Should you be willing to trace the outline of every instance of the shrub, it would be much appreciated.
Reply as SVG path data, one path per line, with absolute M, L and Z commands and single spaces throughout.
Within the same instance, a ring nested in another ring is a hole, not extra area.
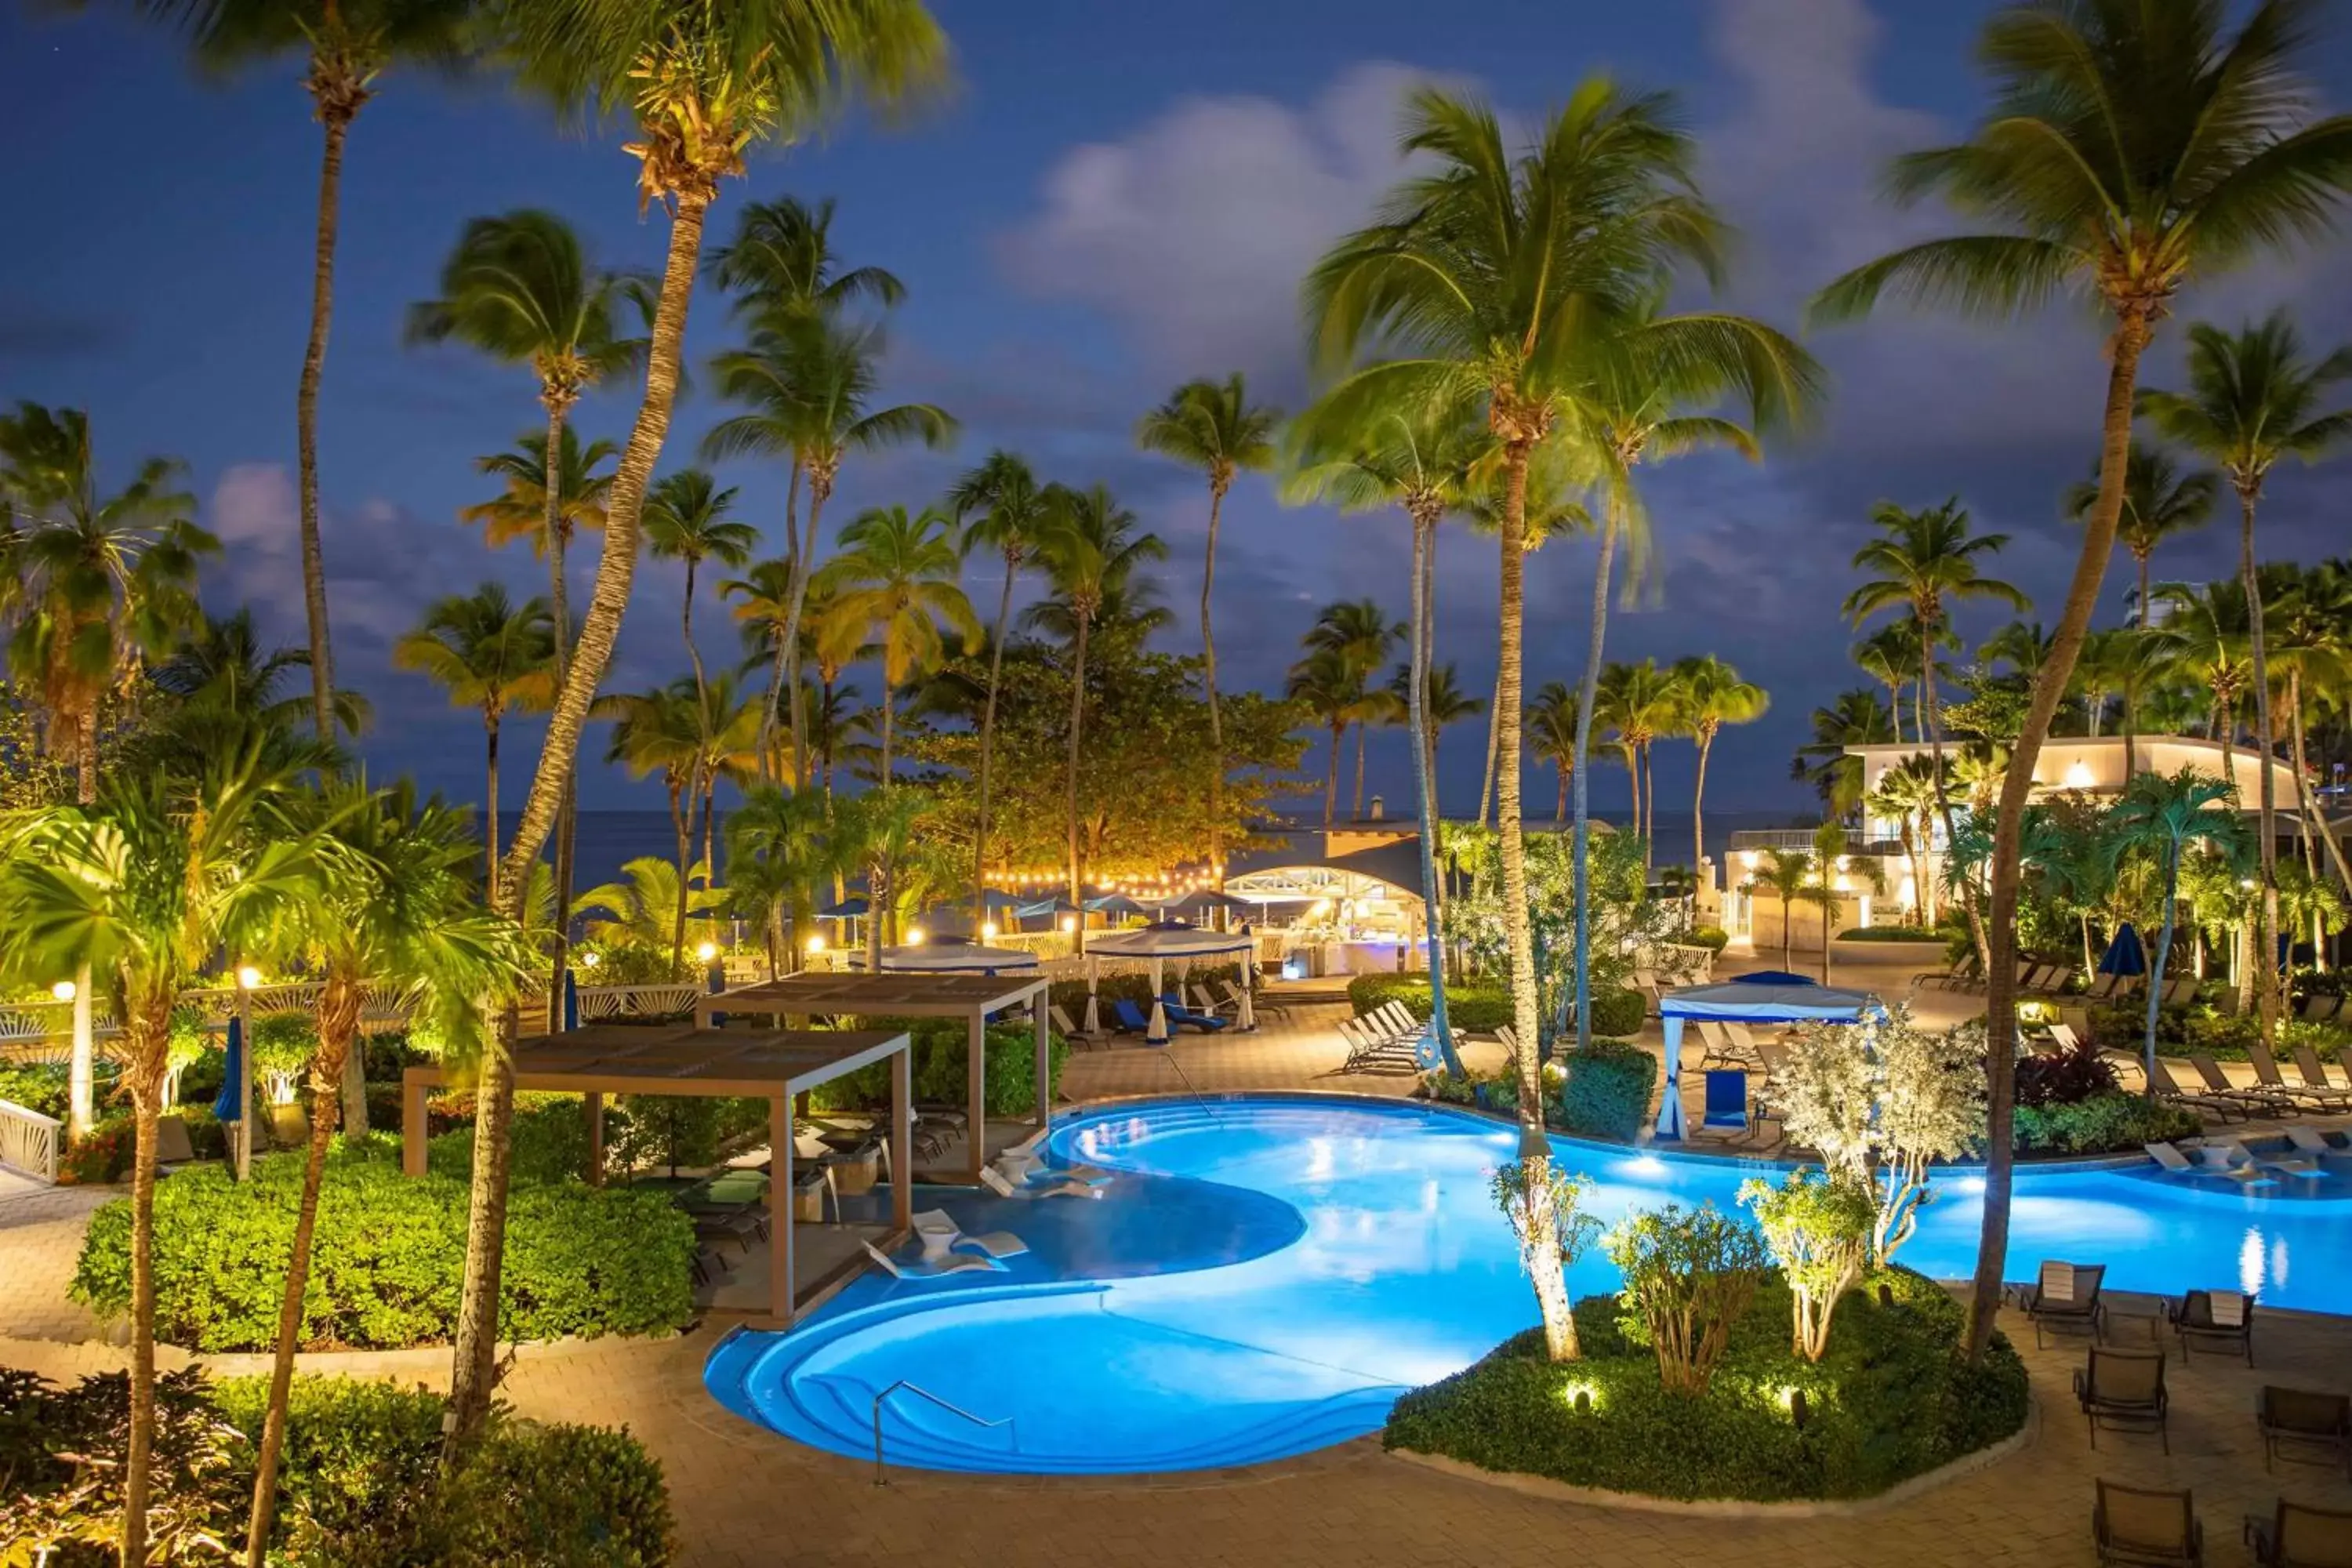
M 0 1066 L 0 1099 L 60 1121 L 67 1117 L 69 1107 L 68 1070 L 64 1064 L 33 1064 L 23 1066 Z
M 1626 987 L 1603 985 L 1595 991 L 1592 1000 L 1592 1028 L 1596 1036 L 1624 1037 L 1639 1033 L 1646 1016 L 1646 1001 L 1640 993 Z
M 1627 1337 L 1654 1350 L 1662 1386 L 1679 1394 L 1703 1396 L 1735 1323 L 1744 1316 L 1764 1278 L 1768 1258 L 1756 1228 L 1703 1205 L 1695 1210 L 1670 1204 L 1659 1209 L 1632 1213 L 1603 1238 L 1607 1254 L 1623 1277 L 1622 1325 Z
M 120 1557 L 108 1542 L 119 1541 L 131 1424 L 128 1373 L 93 1374 L 68 1391 L 25 1373 L 7 1371 L 0 1378 L 15 1413 L 30 1417 L 27 1432 L 10 1439 L 9 1485 L 0 1491 L 0 1549 L 6 1562 L 52 1568 L 110 1568 Z M 187 1562 L 205 1556 L 207 1542 L 239 1537 L 252 1483 L 252 1452 L 247 1437 L 211 1407 L 200 1372 L 182 1369 L 158 1377 L 150 1440 L 149 1523 L 151 1551 L 161 1563 Z
M 660 1467 L 627 1432 L 572 1425 L 541 1426 L 510 1421 L 494 1428 L 436 1500 L 436 1563 L 582 1564 L 599 1568 L 642 1568 L 671 1561 L 673 1522 Z
M 120 1182 L 130 1173 L 135 1158 L 135 1121 L 128 1112 L 117 1112 L 101 1120 L 81 1137 L 70 1139 L 59 1155 L 58 1178 L 60 1184 L 101 1184 Z
M 1944 944 L 1949 934 L 1942 928 L 1932 929 L 1912 926 L 1874 926 L 1850 928 L 1838 931 L 1836 940 L 1843 942 L 1905 942 Z
M 2076 1104 L 2098 1095 L 2115 1091 L 2121 1083 L 2116 1070 L 2092 1041 L 2084 1039 L 2074 1048 L 2053 1056 L 2023 1056 L 2016 1063 L 2016 1105 L 2037 1108 Z
M 1596 1038 L 1589 1051 L 1569 1050 L 1559 1058 L 1565 1077 L 1555 1102 L 1557 1125 L 1570 1132 L 1622 1141 L 1634 1138 L 1646 1118 L 1658 1068 L 1657 1059 L 1648 1051 L 1619 1040 Z
M 1414 1017 L 1426 1022 L 1434 1009 L 1430 984 L 1425 975 L 1377 973 L 1354 976 L 1347 986 L 1350 1004 L 1358 1016 L 1372 1012 L 1392 1000 L 1402 1003 Z M 1446 987 L 1449 1026 L 1458 1032 L 1487 1034 L 1512 1022 L 1511 1004 L 1507 989 L 1491 984 L 1462 984 L 1449 983 Z
M 321 1195 L 301 1341 L 308 1347 L 394 1348 L 445 1341 L 455 1328 L 464 1258 L 468 1193 L 466 1184 L 438 1174 L 408 1179 L 384 1152 L 387 1141 L 373 1141 L 331 1157 Z M 522 1339 L 653 1333 L 681 1327 L 692 1315 L 688 1270 L 695 1247 L 691 1222 L 656 1193 L 523 1182 L 513 1188 L 506 1237 L 499 1338 Z M 256 1161 L 251 1183 L 237 1186 L 216 1168 L 184 1172 L 159 1186 L 155 1201 L 155 1272 L 158 1337 L 207 1352 L 263 1349 L 272 1343 L 300 1185 L 301 1156 L 290 1153 Z M 92 1215 L 71 1289 L 75 1298 L 104 1315 L 129 1310 L 129 1203 L 119 1200 Z
M 865 1020 L 863 1026 L 904 1031 L 909 1035 L 915 1095 L 919 1101 L 962 1106 L 967 1096 L 967 1026 L 959 1019 L 923 1018 Z M 988 1030 L 982 1092 L 985 1112 L 996 1117 L 1024 1116 L 1035 1109 L 1033 1026 L 1025 1021 L 994 1025 Z M 886 1060 L 833 1080 L 812 1091 L 811 1105 L 818 1110 L 873 1110 L 888 1106 L 890 1066 Z M 1049 1038 L 1049 1090 L 1057 1086 L 1070 1049 L 1057 1031 Z
M 519 1094 L 511 1121 L 509 1166 L 511 1182 L 551 1184 L 584 1181 L 588 1169 L 588 1139 L 584 1100 L 575 1094 Z M 428 1138 L 427 1168 L 432 1173 L 460 1183 L 470 1182 L 475 1131 L 470 1114 L 463 1124 Z
M 1822 1359 L 1837 1303 L 1860 1278 L 1871 1256 L 1878 1215 L 1874 1192 L 1832 1179 L 1824 1172 L 1799 1169 L 1776 1186 L 1755 1177 L 1742 1184 L 1739 1200 L 1751 1209 L 1790 1294 L 1792 1309 L 1791 1350 L 1812 1363 Z
M 2017 1107 L 2013 1125 L 2017 1145 L 2021 1150 L 2087 1154 L 2137 1149 L 2148 1142 L 2196 1136 L 2203 1128 L 2196 1114 L 2178 1104 L 2123 1091 L 2107 1091 L 2076 1103 Z
M 1560 1364 L 1545 1360 L 1540 1330 L 1517 1336 L 1462 1373 L 1405 1394 L 1389 1417 L 1387 1446 L 1447 1456 L 1490 1470 L 1527 1472 L 1576 1485 L 1684 1499 L 1719 1498 L 1769 1500 L 1866 1497 L 2000 1440 L 2022 1427 L 2027 1410 L 2027 1375 L 2012 1347 L 1998 1333 L 1981 1366 L 1956 1353 L 1965 1313 L 1938 1286 L 1902 1268 L 1880 1275 L 1893 1300 L 1885 1305 L 1868 1289 L 1848 1297 L 1818 1364 L 1791 1354 L 1788 1289 L 1777 1275 L 1767 1278 L 1730 1336 L 1728 1349 L 1706 1395 L 1694 1398 L 1664 1391 L 1649 1356 L 1619 1329 L 1624 1304 L 1612 1296 L 1588 1297 L 1576 1307 L 1583 1359 Z M 1799 1428 L 1782 1391 L 1806 1391 L 1809 1420 Z
M 1725 950 L 1730 939 L 1728 931 L 1720 926 L 1704 925 L 1693 927 L 1682 939 L 1688 945 L 1705 948 L 1718 954 Z
M 253 1019 L 248 1047 L 256 1079 L 288 1085 L 299 1078 L 317 1051 L 319 1043 L 314 1017 L 305 1011 L 281 1010 L 258 1015 Z
M 632 1095 L 617 1097 L 607 1126 L 608 1156 L 625 1169 L 666 1168 L 673 1177 L 681 1167 L 709 1168 L 753 1142 L 765 1140 L 770 1103 L 766 1099 L 740 1097 L 714 1098 Z

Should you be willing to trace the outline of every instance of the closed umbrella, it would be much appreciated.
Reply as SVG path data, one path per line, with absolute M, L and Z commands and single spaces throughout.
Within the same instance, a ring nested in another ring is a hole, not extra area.
M 2132 923 L 2126 921 L 2119 926 L 2098 964 L 2098 973 L 2127 978 L 2140 976 L 2148 971 L 2144 943 Z
M 250 1096 L 247 1079 L 248 1070 L 242 1017 L 232 1015 L 227 1023 L 225 1052 L 226 1068 L 223 1085 L 214 1102 L 214 1115 L 229 1131 L 232 1151 L 231 1168 L 236 1170 L 235 1140 L 247 1133 L 243 1122 Z

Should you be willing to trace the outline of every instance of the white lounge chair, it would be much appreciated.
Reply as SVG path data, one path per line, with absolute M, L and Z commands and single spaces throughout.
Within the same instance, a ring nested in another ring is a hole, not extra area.
M 988 1233 L 961 1236 L 953 1245 L 975 1248 L 991 1259 L 1000 1261 L 1005 1258 L 1026 1254 L 1029 1250 L 1027 1244 L 1017 1235 L 1004 1230 Z
M 1094 1198 L 1101 1196 L 1100 1187 L 1084 1182 L 1060 1179 L 1039 1182 L 1034 1181 L 1017 1186 L 993 1167 L 982 1167 L 981 1180 L 991 1191 L 1003 1197 L 1027 1200 L 1059 1196 Z
M 860 1242 L 869 1256 L 896 1279 L 917 1280 L 968 1272 L 1002 1272 L 1001 1266 L 988 1258 L 965 1255 L 949 1255 L 941 1258 L 902 1265 L 870 1242 Z
M 959 1226 L 944 1211 L 935 1209 L 913 1213 L 910 1221 L 912 1231 L 921 1245 L 923 1258 L 927 1261 L 936 1261 L 947 1256 L 950 1249 L 961 1234 Z
M 2214 1138 L 2204 1141 L 2203 1149 L 2209 1152 L 2218 1152 L 2218 1160 L 2210 1162 L 2207 1168 L 2210 1173 L 2225 1176 L 2245 1187 L 2277 1184 L 2273 1179 L 2263 1174 L 2262 1165 L 2243 1144 L 2233 1138 Z
M 2170 1142 L 2159 1141 L 2143 1144 L 2144 1150 L 2164 1171 L 2174 1174 L 2196 1174 L 2200 1168 Z
M 2284 1130 L 2292 1145 L 2305 1154 L 2315 1158 L 2323 1158 L 2341 1152 L 2328 1139 L 2325 1131 L 2306 1126 L 2289 1126 Z

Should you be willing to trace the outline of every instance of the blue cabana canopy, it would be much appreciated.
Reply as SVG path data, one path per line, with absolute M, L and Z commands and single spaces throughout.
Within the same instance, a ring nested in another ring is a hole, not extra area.
M 1681 1045 L 1685 1020 L 1715 1019 L 1769 1024 L 1815 1021 L 1853 1022 L 1883 1005 L 1874 994 L 1818 985 L 1800 976 L 1763 971 L 1729 981 L 1681 988 L 1663 994 L 1660 1008 L 1664 1029 L 1666 1080 L 1655 1130 L 1656 1138 L 1680 1141 L 1686 1128 L 1679 1092 Z

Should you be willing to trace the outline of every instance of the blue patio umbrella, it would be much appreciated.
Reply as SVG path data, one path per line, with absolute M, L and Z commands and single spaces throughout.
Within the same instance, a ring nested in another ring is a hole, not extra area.
M 241 1019 L 233 1016 L 227 1022 L 225 1078 L 213 1107 L 215 1118 L 225 1125 L 241 1121 L 245 1098 L 246 1055 Z
M 2145 974 L 2148 969 L 2144 943 L 2133 924 L 2127 921 L 2119 925 L 2098 965 L 2098 973 L 2123 977 L 2134 977 Z
M 1811 977 L 1788 972 L 1768 970 L 1744 973 L 1731 977 L 1731 983 L 1758 985 L 1811 985 L 1816 984 Z

